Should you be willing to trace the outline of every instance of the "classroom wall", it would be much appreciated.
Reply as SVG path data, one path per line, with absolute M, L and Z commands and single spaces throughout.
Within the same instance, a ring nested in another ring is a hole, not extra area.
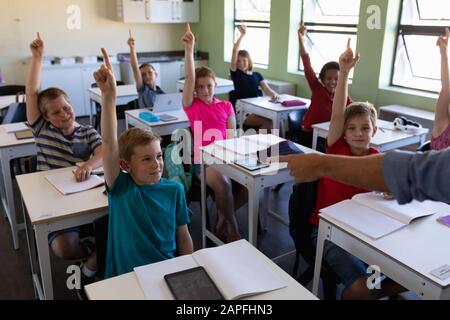
M 183 50 L 181 39 L 184 29 L 183 24 L 127 24 L 112 20 L 115 0 L 0 0 L 0 63 L 0 68 L 7 83 L 14 83 L 21 84 L 25 82 L 26 70 L 24 62 L 31 56 L 28 45 L 34 38 L 38 30 L 46 42 L 46 55 L 60 56 L 93 55 L 100 55 L 100 47 L 106 47 L 111 55 L 130 50 L 126 43 L 128 36 L 128 29 L 132 27 L 137 43 L 138 51 L 160 51 Z M 77 30 L 68 30 L 67 21 L 71 16 L 65 12 L 70 5 L 78 5 L 81 10 L 81 28 Z
M 418 91 L 389 87 L 392 58 L 393 60 L 396 36 L 396 23 L 400 9 L 400 0 L 361 0 L 360 17 L 358 28 L 357 50 L 361 52 L 361 59 L 354 72 L 354 76 L 350 89 L 350 93 L 355 100 L 369 101 L 378 106 L 390 104 L 402 104 L 423 109 L 434 110 L 437 94 L 424 93 Z M 288 68 L 296 65 L 298 57 L 298 48 L 296 31 L 300 20 L 301 0 L 272 0 L 271 13 L 270 56 L 268 69 L 256 69 L 268 78 L 297 83 L 297 95 L 310 97 L 310 91 L 302 72 L 288 72 Z M 192 28 L 198 39 L 198 46 L 200 50 L 209 52 L 209 64 L 216 72 L 218 76 L 227 77 L 229 70 L 229 62 L 224 61 L 224 50 L 231 52 L 232 46 L 229 35 L 233 12 L 233 0 L 201 0 L 201 22 Z M 380 7 L 381 29 L 370 30 L 367 25 L 367 19 L 372 15 L 366 11 L 372 5 Z M 224 34 L 228 35 L 228 39 L 224 39 Z

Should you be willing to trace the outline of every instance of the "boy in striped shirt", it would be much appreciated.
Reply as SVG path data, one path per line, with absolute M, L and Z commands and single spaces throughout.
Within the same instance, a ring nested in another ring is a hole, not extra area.
M 101 137 L 92 126 L 82 126 L 75 122 L 75 114 L 66 93 L 59 88 L 49 88 L 39 93 L 42 61 L 44 56 L 44 42 L 38 33 L 36 38 L 30 45 L 32 56 L 31 64 L 26 83 L 26 102 L 27 120 L 31 127 L 35 138 L 37 149 L 37 170 L 42 171 L 73 166 L 79 161 L 85 163 L 74 171 L 74 178 L 80 182 L 89 178 L 92 170 L 102 165 L 102 144 Z M 91 279 L 96 273 L 96 260 L 95 251 L 92 246 L 81 243 L 79 235 L 80 229 L 76 226 L 49 234 L 49 244 L 56 255 L 61 258 L 69 260 L 83 260 L 82 273 Z

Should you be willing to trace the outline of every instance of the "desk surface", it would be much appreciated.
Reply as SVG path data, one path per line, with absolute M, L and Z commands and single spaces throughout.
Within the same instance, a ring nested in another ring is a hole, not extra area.
M 428 133 L 429 129 L 423 128 L 419 132 L 407 131 L 407 132 L 394 129 L 392 122 L 379 119 L 377 119 L 377 125 L 378 129 L 374 137 L 372 138 L 371 143 L 372 145 L 376 146 L 404 139 L 414 136 L 420 135 Z M 328 132 L 330 124 L 330 122 L 325 122 L 312 125 L 312 128 L 322 130 Z
M 136 96 L 138 95 L 136 87 L 136 85 L 132 84 L 134 85 L 121 85 L 117 86 L 117 97 L 130 96 Z M 101 92 L 99 88 L 89 88 L 88 90 L 89 94 L 90 94 L 101 97 Z
M 217 77 L 215 77 L 216 83 L 217 83 L 217 87 L 232 86 L 234 86 L 234 82 L 228 79 Z M 185 80 L 183 79 L 181 80 L 177 80 L 177 84 L 182 85 L 184 85 Z
M 180 109 L 181 110 L 162 112 L 158 113 L 154 113 L 152 114 L 159 115 L 165 114 L 173 116 L 177 118 L 176 120 L 168 121 L 148 122 L 139 118 L 139 114 L 142 112 L 148 112 L 148 110 L 146 109 L 136 109 L 134 110 L 129 110 L 125 111 L 126 114 L 132 117 L 136 120 L 142 122 L 144 125 L 152 127 L 155 126 L 161 126 L 173 124 L 183 122 L 187 122 L 189 121 L 184 110 Z
M 435 113 L 427 110 L 418 109 L 410 107 L 399 105 L 387 105 L 385 106 L 381 106 L 380 108 L 380 112 L 383 111 L 391 112 L 392 113 L 396 113 L 400 115 L 405 115 L 406 117 L 410 116 L 420 118 L 426 119 L 432 121 L 434 121 Z
M 430 272 L 446 264 L 450 264 L 450 252 L 449 248 L 450 240 L 450 228 L 436 221 L 437 217 L 450 214 L 450 206 L 446 204 L 442 203 L 442 211 L 433 215 L 415 220 L 405 227 L 376 240 L 354 231 L 346 226 L 342 223 L 331 218 L 322 212 L 319 217 L 334 225 L 369 246 L 388 256 L 425 277 L 439 286 L 446 287 L 450 287 L 450 277 L 444 280 L 442 280 L 430 274 Z
M 20 190 L 32 224 L 40 224 L 52 221 L 61 220 L 69 216 L 73 216 L 105 210 L 108 205 L 107 196 L 103 195 L 104 186 L 77 193 L 68 195 L 63 195 L 54 188 L 44 177 L 47 172 L 37 172 L 29 174 L 21 175 L 16 177 Z M 75 167 L 51 170 L 55 172 L 64 171 L 73 171 Z
M 281 103 L 276 103 L 270 102 L 271 97 L 267 96 L 252 98 L 240 99 L 239 101 L 242 103 L 254 105 L 258 107 L 266 109 L 277 112 L 286 112 L 309 108 L 310 103 L 310 99 L 299 97 L 294 96 L 286 94 L 280 94 L 279 97 L 281 102 L 289 100 L 300 100 L 306 103 L 306 104 L 302 106 L 298 106 L 286 107 L 282 106 Z
M 86 286 L 85 290 L 88 296 L 92 300 L 117 300 L 121 299 L 126 300 L 142 300 L 146 299 L 135 272 L 131 272 L 126 274 L 91 284 Z M 244 299 L 255 300 L 259 299 L 262 300 L 317 300 L 317 297 L 316 297 L 277 265 L 259 251 L 255 249 L 258 254 L 264 261 L 282 280 L 286 282 L 287 287 L 273 291 L 257 295 L 247 297 Z
M 209 145 L 201 148 L 204 154 L 205 154 L 212 159 L 216 159 L 220 162 L 217 163 L 225 163 L 243 172 L 252 176 L 269 175 L 275 174 L 280 170 L 287 170 L 287 163 L 271 163 L 269 167 L 264 168 L 252 171 L 246 169 L 242 167 L 235 164 L 234 161 L 238 158 L 245 157 L 242 155 L 238 155 L 234 152 L 228 149 L 226 149 L 213 143 Z M 321 153 L 313 149 L 297 144 L 298 147 L 305 153 Z M 209 164 L 208 162 L 205 163 Z
M 34 143 L 34 138 L 26 139 L 20 139 L 20 140 L 16 138 L 14 133 L 7 133 L 5 130 L 4 126 L 0 125 L 0 148 L 8 147 L 13 146 L 27 144 Z
M 5 108 L 9 106 L 12 103 L 16 102 L 16 95 L 10 95 L 6 96 L 0 96 L 0 110 Z

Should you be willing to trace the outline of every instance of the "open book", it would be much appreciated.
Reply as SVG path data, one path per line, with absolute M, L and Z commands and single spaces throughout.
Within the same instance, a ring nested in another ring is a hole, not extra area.
M 223 148 L 234 152 L 238 154 L 243 155 L 255 154 L 259 151 L 264 150 L 268 148 L 273 145 L 277 144 L 282 141 L 285 141 L 285 139 L 279 137 L 271 134 L 259 134 L 255 135 L 242 136 L 237 138 L 215 141 L 214 144 Z
M 96 175 L 91 174 L 90 178 L 82 182 L 77 182 L 72 171 L 69 171 L 65 171 L 57 172 L 53 172 L 49 171 L 49 173 L 45 174 L 45 178 L 60 192 L 64 195 L 75 193 L 91 189 L 104 184 L 104 179 Z
M 147 265 L 134 268 L 141 286 L 147 298 L 151 300 L 167 300 L 174 299 L 164 279 L 164 275 L 200 266 L 204 267 L 210 277 L 218 288 L 225 299 L 230 300 L 275 290 L 286 287 L 286 284 L 267 263 L 263 259 L 255 248 L 245 240 L 241 240 L 217 247 L 202 249 L 195 252 L 191 255 L 186 255 Z
M 375 239 L 379 238 L 397 230 L 409 224 L 413 220 L 417 218 L 437 213 L 441 205 L 441 202 L 426 201 L 422 202 L 414 201 L 404 205 L 400 205 L 395 199 L 387 200 L 379 193 L 372 192 L 355 195 L 351 200 L 345 200 L 331 206 L 321 209 L 320 211 L 330 217 L 341 222 L 356 231 Z

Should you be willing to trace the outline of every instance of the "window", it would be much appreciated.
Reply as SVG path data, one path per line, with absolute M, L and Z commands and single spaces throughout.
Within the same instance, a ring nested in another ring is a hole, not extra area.
M 356 44 L 356 38 L 357 26 L 359 19 L 359 14 L 360 0 L 343 0 L 339 1 L 333 0 L 303 0 L 302 19 L 307 29 L 306 49 L 310 55 L 312 67 L 318 73 L 324 64 L 330 61 L 338 61 L 340 54 L 345 50 L 345 46 L 349 37 L 351 38 L 352 47 L 354 48 Z M 300 59 L 298 69 L 303 71 L 303 66 Z
M 248 50 L 255 64 L 267 66 L 269 62 L 270 23 L 270 16 L 271 0 L 234 0 L 234 9 L 235 13 L 234 18 L 234 43 L 240 35 L 238 27 L 243 22 L 247 27 L 247 33 L 241 44 L 241 49 Z
M 440 91 L 440 56 L 438 47 L 436 47 L 436 41 L 438 36 L 444 33 L 444 26 L 450 25 L 450 1 L 446 0 L 404 0 L 402 4 L 402 11 L 399 25 L 395 59 L 392 77 L 392 85 L 428 91 L 436 92 Z

